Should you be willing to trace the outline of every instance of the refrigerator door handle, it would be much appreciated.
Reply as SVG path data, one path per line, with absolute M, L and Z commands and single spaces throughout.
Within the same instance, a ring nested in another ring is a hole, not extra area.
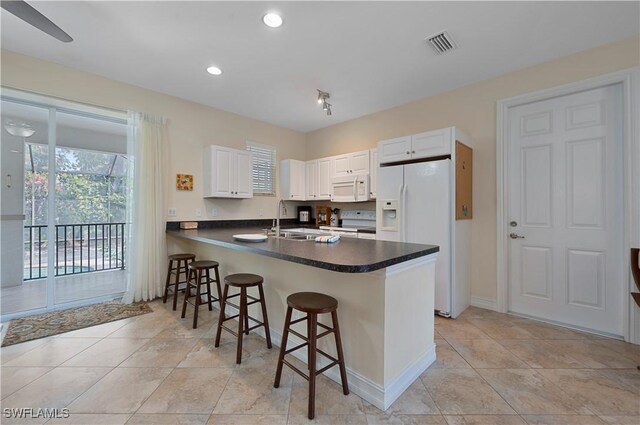
M 401 237 L 401 242 L 406 242 L 406 231 L 407 227 L 406 222 L 407 215 L 406 208 L 406 201 L 407 185 L 403 184 L 401 192 L 401 220 L 400 218 L 401 224 L 401 231 L 400 235 Z

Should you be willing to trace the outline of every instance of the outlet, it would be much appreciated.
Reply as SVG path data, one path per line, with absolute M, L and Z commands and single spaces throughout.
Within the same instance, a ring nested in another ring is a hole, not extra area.
M 168 211 L 168 217 L 175 217 L 176 215 L 176 208 L 169 208 Z
M 200 217 L 202 216 L 202 209 L 200 208 L 196 208 L 195 212 L 195 216 L 199 218 Z
M 213 208 L 211 211 L 211 216 L 214 217 L 219 217 L 220 213 L 218 208 Z

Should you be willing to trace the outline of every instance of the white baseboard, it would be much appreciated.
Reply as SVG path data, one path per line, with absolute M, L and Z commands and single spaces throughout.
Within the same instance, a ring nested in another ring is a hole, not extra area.
M 495 300 L 491 300 L 483 298 L 471 296 L 470 305 L 473 306 L 494 311 L 498 311 L 497 305 L 497 301 Z

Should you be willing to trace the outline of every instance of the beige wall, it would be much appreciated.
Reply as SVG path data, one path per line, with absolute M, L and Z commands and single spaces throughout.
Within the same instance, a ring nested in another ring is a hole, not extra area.
M 211 219 L 211 210 L 216 207 L 220 213 L 219 219 L 270 218 L 275 216 L 277 197 L 257 197 L 245 200 L 203 200 L 202 195 L 202 154 L 204 145 L 216 144 L 244 149 L 246 140 L 276 146 L 278 158 L 306 159 L 305 134 L 167 95 L 130 85 L 34 58 L 1 50 L 1 84 L 5 86 L 89 104 L 123 110 L 141 111 L 161 115 L 168 119 L 168 135 L 170 147 L 170 164 L 167 172 L 171 183 L 167 189 L 167 207 L 176 207 L 177 217 L 169 220 L 194 220 L 196 207 L 202 209 L 202 219 Z M 194 174 L 195 183 L 193 192 L 176 191 L 174 181 L 176 173 Z M 295 216 L 295 208 L 288 208 L 288 216 Z
M 496 280 L 496 103 L 499 100 L 604 74 L 640 65 L 639 53 L 640 49 L 639 39 L 636 37 L 514 72 L 503 76 L 423 99 L 391 109 L 359 118 L 316 131 L 307 134 L 307 159 L 316 158 L 371 148 L 380 140 L 451 126 L 458 126 L 474 139 L 474 218 L 472 226 L 472 296 L 495 301 L 497 291 Z
M 177 192 L 172 184 L 168 189 L 168 206 L 177 208 L 177 220 L 195 219 L 195 208 L 203 208 L 203 219 L 211 219 L 210 213 L 213 207 L 220 211 L 219 219 L 270 218 L 276 214 L 276 197 L 258 197 L 248 200 L 203 200 L 201 196 L 202 184 L 202 166 L 200 154 L 204 145 L 215 144 L 243 148 L 246 140 L 275 145 L 278 151 L 278 159 L 311 159 L 375 147 L 379 140 L 450 126 L 458 126 L 474 139 L 474 217 L 472 229 L 472 296 L 490 300 L 496 300 L 496 179 L 495 175 L 496 101 L 534 91 L 573 82 L 640 65 L 640 43 L 637 37 L 559 59 L 380 112 L 305 134 L 219 110 L 170 96 L 3 50 L 1 54 L 2 85 L 81 102 L 118 109 L 142 111 L 162 115 L 169 119 L 170 163 L 168 173 L 172 180 L 176 173 L 194 173 L 195 187 L 194 192 Z M 294 203 L 287 210 L 290 217 L 295 216 Z

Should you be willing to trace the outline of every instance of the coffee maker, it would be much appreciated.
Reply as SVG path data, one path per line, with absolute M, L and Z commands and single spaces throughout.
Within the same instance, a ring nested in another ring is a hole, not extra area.
M 310 206 L 298 206 L 297 209 L 297 220 L 298 224 L 308 224 L 312 223 L 312 207 Z

